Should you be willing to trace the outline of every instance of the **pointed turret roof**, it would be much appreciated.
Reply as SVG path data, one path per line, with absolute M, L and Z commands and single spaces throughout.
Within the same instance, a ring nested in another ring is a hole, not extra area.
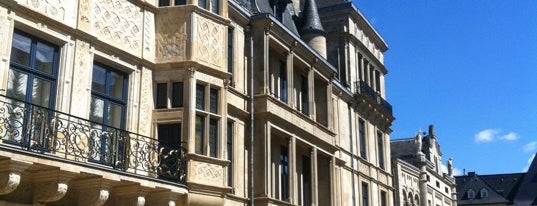
M 302 35 L 310 33 L 318 33 L 325 34 L 325 31 L 321 23 L 320 17 L 318 12 L 317 7 L 315 0 L 305 0 L 304 4 L 304 8 L 302 14 L 302 26 L 300 29 L 301 36 Z

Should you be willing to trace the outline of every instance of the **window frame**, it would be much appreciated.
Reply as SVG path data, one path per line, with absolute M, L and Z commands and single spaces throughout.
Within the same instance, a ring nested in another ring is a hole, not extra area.
M 56 90 L 58 78 L 60 47 L 60 46 L 51 42 L 17 29 L 13 29 L 13 33 L 12 42 L 10 50 L 9 64 L 7 80 L 7 84 L 9 84 L 9 72 L 13 70 L 26 75 L 26 82 L 25 95 L 24 99 L 20 99 L 13 97 L 11 97 L 28 103 L 33 103 L 32 99 L 33 85 L 36 79 L 40 79 L 50 83 L 50 87 L 48 103 L 46 106 L 37 104 L 35 105 L 43 106 L 49 108 L 54 108 L 56 97 Z M 13 50 L 13 42 L 16 38 L 15 35 L 19 35 L 30 39 L 30 50 L 28 62 L 28 65 L 23 65 L 12 60 Z M 35 67 L 37 61 L 36 57 L 38 48 L 37 47 L 39 43 L 53 48 L 51 72 L 49 73 L 44 72 L 37 69 Z M 10 96 L 9 94 L 8 85 L 6 85 L 6 96 Z
M 101 124 L 105 126 L 105 127 L 109 127 L 121 129 L 125 129 L 126 124 L 127 108 L 128 85 L 129 75 L 125 72 L 109 66 L 105 64 L 98 62 L 94 62 L 92 70 L 92 78 L 91 99 L 96 98 L 100 99 L 104 101 L 103 106 L 105 108 L 107 108 L 107 105 L 114 104 L 120 105 L 122 110 L 121 109 L 120 125 L 119 127 L 115 127 L 109 124 L 106 120 L 108 116 L 108 111 L 103 109 L 103 121 L 99 122 L 93 121 L 93 122 Z M 119 75 L 123 76 L 122 94 L 120 99 L 114 97 L 110 95 L 109 88 L 110 84 L 109 79 L 111 72 L 114 72 Z M 93 73 L 95 69 L 95 65 L 105 70 L 105 92 L 94 91 L 93 86 Z M 91 114 L 91 107 L 90 109 L 90 116 Z
M 195 92 L 196 96 L 195 113 L 196 118 L 195 125 L 195 152 L 196 154 L 208 156 L 214 158 L 220 158 L 220 142 L 222 134 L 220 130 L 222 126 L 221 106 L 222 98 L 222 88 L 213 86 L 213 85 L 201 82 L 197 82 L 195 86 Z M 201 119 L 203 126 L 198 129 L 198 118 Z M 212 102 L 212 94 L 216 94 L 216 101 Z M 201 128 L 204 131 L 200 131 Z M 197 147 L 202 147 L 201 149 Z
M 365 120 L 361 119 L 359 119 L 359 139 L 360 153 L 360 157 L 366 160 L 368 159 L 367 150 L 367 128 Z
M 175 6 L 186 5 L 186 0 L 166 0 L 167 2 L 168 3 L 164 3 L 163 0 L 159 0 L 158 3 L 158 7 L 162 7 Z M 182 3 L 179 1 L 183 1 Z
M 155 109 L 169 109 L 180 108 L 184 107 L 184 83 L 180 81 L 170 81 L 168 82 L 159 82 L 155 83 L 155 106 L 154 104 Z M 165 85 L 165 94 L 159 94 L 159 84 L 160 86 Z M 159 95 L 164 95 L 165 99 L 164 102 L 159 102 L 159 97 L 162 97 Z M 180 84 L 180 89 L 176 90 L 176 86 L 179 86 Z

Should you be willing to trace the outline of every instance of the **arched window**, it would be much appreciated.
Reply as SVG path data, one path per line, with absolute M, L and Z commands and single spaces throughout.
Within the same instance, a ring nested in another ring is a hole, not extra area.
M 473 189 L 469 189 L 467 192 L 468 199 L 474 199 L 475 197 L 475 191 Z
M 488 198 L 489 197 L 488 190 L 485 188 L 483 188 L 480 190 L 480 194 L 481 198 Z

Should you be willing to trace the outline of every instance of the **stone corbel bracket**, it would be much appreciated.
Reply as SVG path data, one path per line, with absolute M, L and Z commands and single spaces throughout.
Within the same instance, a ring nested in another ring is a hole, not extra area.
M 13 161 L 9 159 L 3 159 L 5 160 L 0 160 L 0 195 L 3 195 L 8 194 L 14 191 L 19 185 L 21 181 L 21 172 L 28 168 L 31 164 L 32 163 L 27 163 L 23 162 Z
M 68 183 L 74 176 L 74 174 L 72 174 L 58 170 L 49 170 L 47 171 L 39 172 L 34 175 L 34 188 L 39 188 L 34 190 L 33 198 L 34 204 L 45 204 L 45 203 L 57 201 L 64 197 L 67 192 L 69 186 Z

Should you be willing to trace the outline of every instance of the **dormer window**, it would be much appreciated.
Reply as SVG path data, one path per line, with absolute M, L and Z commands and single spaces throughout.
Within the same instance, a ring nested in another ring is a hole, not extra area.
M 473 189 L 469 189 L 467 192 L 468 199 L 474 199 L 475 197 L 475 191 Z
M 489 197 L 488 190 L 484 188 L 483 187 L 480 191 L 480 194 L 481 198 L 488 198 Z

